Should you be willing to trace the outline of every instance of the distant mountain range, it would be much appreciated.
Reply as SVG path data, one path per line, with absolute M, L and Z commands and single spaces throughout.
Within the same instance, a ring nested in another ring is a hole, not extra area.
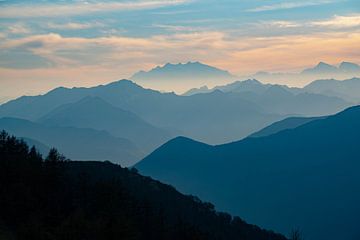
M 335 96 L 346 100 L 351 102 L 360 103 L 360 78 L 354 78 L 350 79 L 341 81 L 332 79 L 328 80 L 319 80 L 315 81 L 304 87 L 304 91 L 330 96 Z
M 162 66 L 158 66 L 148 71 L 141 71 L 134 74 L 130 79 L 143 86 L 157 89 L 178 91 L 186 91 L 188 85 L 199 86 L 204 85 L 208 85 L 212 86 L 218 84 L 224 83 L 228 83 L 237 79 L 238 78 L 227 71 L 214 67 L 198 62 L 189 62 L 187 63 L 182 63 L 174 64 L 168 63 Z
M 65 104 L 75 103 L 88 96 L 94 96 L 102 99 L 113 106 L 132 113 L 158 129 L 164 129 L 170 134 L 166 136 L 184 135 L 204 141 L 208 141 L 212 143 L 221 143 L 244 137 L 255 131 L 260 129 L 274 121 L 281 120 L 282 116 L 265 111 L 254 103 L 250 102 L 235 94 L 229 94 L 219 91 L 207 94 L 186 97 L 170 93 L 165 93 L 143 88 L 132 82 L 125 80 L 106 85 L 90 88 L 56 89 L 42 96 L 28 97 L 23 97 L 0 106 L 0 116 L 6 116 L 26 119 L 45 123 L 47 118 L 53 116 L 62 120 L 58 121 L 52 118 L 51 123 L 63 124 L 63 117 L 59 114 L 50 113 L 57 108 L 56 113 L 70 107 L 68 105 L 60 107 Z M 154 141 L 165 134 L 163 130 L 150 136 L 153 143 L 159 146 L 166 141 L 162 142 Z M 93 110 L 93 118 L 102 111 L 98 108 L 89 108 Z M 65 118 L 75 118 L 75 116 L 69 116 L 65 114 Z M 72 125 L 78 128 L 81 121 L 79 123 Z M 81 126 L 89 127 L 86 122 Z M 110 131 L 109 126 L 104 128 Z M 136 133 L 135 129 L 131 130 Z
M 325 115 L 334 113 L 334 109 L 341 110 L 352 104 L 344 100 L 335 94 L 331 96 L 324 93 L 314 93 L 317 92 L 306 89 L 296 88 L 290 88 L 284 85 L 263 84 L 257 80 L 253 79 L 254 80 L 237 81 L 233 83 L 222 86 L 218 86 L 211 89 L 204 87 L 197 89 L 192 89 L 185 94 L 185 96 L 189 96 L 197 94 L 201 94 L 210 93 L 216 91 L 221 91 L 230 94 L 235 94 L 248 101 L 255 103 L 265 109 L 269 112 L 285 115 L 293 114 L 294 115 Z M 360 78 L 353 81 L 360 82 Z
M 285 85 L 269 84 L 264 84 L 255 79 L 251 79 L 242 81 L 237 81 L 226 85 L 209 88 L 206 86 L 191 89 L 184 94 L 185 96 L 189 96 L 200 93 L 208 93 L 216 90 L 220 90 L 224 92 L 235 92 L 240 93 L 249 92 L 258 94 L 262 95 L 270 88 L 274 87 L 281 88 L 292 93 L 296 95 L 304 93 L 320 94 L 325 96 L 334 97 L 340 98 L 346 101 L 356 103 L 360 103 L 360 78 L 353 78 L 349 79 L 343 80 L 328 79 L 320 80 L 316 80 L 307 85 L 303 88 L 289 87 Z
M 358 64 L 350 62 L 343 62 L 336 66 L 323 62 L 318 63 L 316 66 L 306 69 L 297 73 L 285 73 L 287 72 L 271 73 L 262 71 L 248 76 L 235 76 L 227 71 L 198 62 L 190 62 L 174 64 L 168 63 L 162 66 L 158 66 L 148 71 L 139 71 L 129 78 L 145 87 L 166 91 L 187 92 L 188 90 L 188 86 L 198 87 L 202 86 L 206 86 L 210 88 L 221 85 L 228 84 L 234 81 L 247 78 L 252 79 L 256 79 L 266 83 L 274 82 L 291 86 L 303 86 L 317 79 L 335 79 L 342 80 L 356 77 L 360 77 L 360 67 Z M 206 87 L 203 87 L 203 90 L 207 91 Z
M 94 151 L 94 160 L 100 160 L 107 156 L 109 160 L 128 166 L 133 164 L 175 136 L 182 135 L 211 144 L 220 144 L 237 140 L 245 137 L 259 130 L 276 121 L 282 120 L 288 116 L 318 116 L 332 114 L 353 104 L 335 96 L 327 96 L 323 94 L 309 93 L 302 89 L 290 88 L 278 85 L 263 84 L 256 80 L 240 81 L 209 90 L 205 93 L 183 96 L 146 89 L 128 80 L 124 80 L 89 88 L 57 88 L 44 95 L 30 97 L 26 96 L 11 101 L 0 106 L 0 117 L 7 117 L 28 120 L 47 128 L 71 127 L 77 129 L 90 129 L 95 132 L 104 131 L 108 134 L 108 138 L 125 140 L 133 146 L 128 150 L 121 148 L 110 150 L 108 155 L 102 156 Z M 88 159 L 89 155 L 81 152 L 79 147 L 71 149 L 66 148 L 60 149 L 67 155 L 77 159 Z M 16 131 L 17 136 L 30 138 L 45 145 L 54 144 L 35 137 L 28 132 Z M 68 139 L 59 137 L 64 141 Z M 117 147 L 110 144 L 109 147 Z
M 274 229 L 281 232 L 285 232 L 295 227 L 300 227 L 307 239 L 326 239 L 330 240 L 347 239 L 358 239 L 360 235 L 357 220 L 360 213 L 359 203 L 360 199 L 360 174 L 360 155 L 358 138 L 360 134 L 360 106 L 348 109 L 333 116 L 317 119 L 303 119 L 295 124 L 293 119 L 287 120 L 280 126 L 276 123 L 270 133 L 266 128 L 260 136 L 250 137 L 243 140 L 224 145 L 212 146 L 181 137 L 173 139 L 155 151 L 135 166 L 143 174 L 173 185 L 182 192 L 190 194 L 196 193 L 203 199 L 214 202 L 220 209 L 244 216 L 247 221 L 255 222 L 261 226 Z
M 299 73 L 278 73 L 260 72 L 246 77 L 249 78 L 254 78 L 259 80 L 263 82 L 275 82 L 288 85 L 295 86 L 302 86 L 308 84 L 313 81 L 319 79 L 336 79 L 341 80 L 350 79 L 356 77 L 360 77 L 360 67 L 358 64 L 349 62 L 343 62 L 336 66 L 323 62 L 319 62 L 315 67 L 309 68 L 304 70 Z
M 158 66 L 154 68 L 149 71 L 140 71 L 134 74 L 130 79 L 136 81 L 152 81 L 157 80 L 174 81 L 178 80 L 187 81 L 202 79 L 200 80 L 223 80 L 221 79 L 231 80 L 236 77 L 227 71 L 223 70 L 198 62 L 189 62 L 182 64 L 183 63 L 174 64 L 168 63 L 162 66 Z
M 351 73 L 349 74 L 358 73 L 359 75 L 360 71 L 360 66 L 354 63 L 346 62 L 342 62 L 338 67 L 328 64 L 324 62 L 320 62 L 316 67 L 307 69 L 306 68 L 303 72 L 302 70 L 302 74 L 335 74 L 342 74 Z

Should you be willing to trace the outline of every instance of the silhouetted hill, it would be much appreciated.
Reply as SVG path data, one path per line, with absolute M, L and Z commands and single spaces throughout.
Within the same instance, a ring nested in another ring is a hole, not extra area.
M 47 126 L 21 119 L 11 118 L 0 118 L 0 130 L 4 130 L 21 137 L 30 138 L 42 142 L 51 147 L 56 147 L 69 157 L 78 160 L 96 160 L 105 159 L 120 163 L 126 166 L 132 165 L 144 156 L 136 146 L 127 139 L 114 137 L 105 131 L 99 131 L 91 129 L 70 127 L 63 127 Z
M 326 118 L 327 117 L 307 117 L 309 118 L 303 117 L 291 117 L 274 123 L 268 126 L 261 130 L 250 135 L 249 137 L 262 137 L 271 135 L 287 129 L 293 129 L 305 124 L 311 122 L 315 120 Z
M 142 174 L 148 175 L 167 183 L 172 184 L 182 192 L 196 194 L 207 201 L 211 201 L 222 210 L 228 211 L 234 214 L 241 214 L 246 220 L 285 233 L 298 226 L 303 232 L 307 239 L 350 240 L 360 238 L 360 231 L 356 220 L 359 214 L 360 189 L 360 155 L 358 138 L 360 134 L 360 106 L 348 109 L 338 114 L 322 119 L 314 120 L 297 128 L 285 130 L 265 137 L 249 138 L 228 144 L 216 146 L 205 145 L 188 140 L 178 139 L 162 146 L 136 165 Z
M 347 100 L 350 101 L 358 103 L 360 102 L 360 78 L 354 78 L 350 79 L 341 81 L 332 79 L 326 80 L 319 80 L 315 81 L 304 87 L 304 90 L 315 93 L 317 93 L 330 96 L 334 96 L 342 98 Z
M 228 240 L 234 239 L 245 240 L 287 240 L 284 236 L 248 224 L 238 217 L 232 217 L 228 214 L 215 211 L 214 206 L 210 203 L 203 202 L 196 197 L 183 195 L 170 186 L 140 175 L 135 170 L 131 170 L 106 162 L 74 162 L 67 160 L 53 148 L 44 161 L 34 148 L 29 150 L 26 144 L 2 132 L 0 138 L 0 239 L 26 240 L 33 239 L 47 239 L 60 240 L 77 239 L 108 240 L 112 239 L 157 240 L 181 240 L 185 239 Z
M 115 107 L 98 97 L 93 97 L 89 96 L 74 103 L 65 104 L 55 109 L 41 118 L 39 122 L 52 126 L 66 126 L 84 128 L 90 128 L 98 130 L 105 130 L 115 136 L 128 139 L 137 145 L 144 152 L 149 153 L 171 138 L 171 135 L 164 130 L 153 126 L 143 120 L 132 112 L 125 111 L 117 107 Z

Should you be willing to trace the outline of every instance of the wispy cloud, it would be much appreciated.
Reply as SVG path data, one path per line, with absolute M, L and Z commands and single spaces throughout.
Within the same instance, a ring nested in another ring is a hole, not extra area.
M 273 28 L 273 27 L 278 28 L 294 28 L 302 26 L 302 24 L 298 22 L 292 21 L 284 21 L 278 20 L 280 21 L 271 21 L 261 22 L 260 24 L 263 26 L 265 26 Z
M 334 61 L 334 60 L 349 59 L 350 53 L 360 51 L 360 35 L 356 33 L 328 33 L 305 36 L 300 35 L 277 37 L 230 37 L 226 34 L 221 32 L 197 32 L 167 35 L 160 35 L 147 38 L 119 37 L 104 37 L 94 38 L 72 37 L 64 37 L 58 34 L 49 34 L 32 36 L 4 41 L 0 45 L 0 50 L 12 51 L 10 49 L 25 50 L 32 54 L 49 60 L 55 66 L 67 68 L 90 66 L 97 68 L 117 69 L 121 66 L 125 69 L 138 69 L 147 64 L 162 63 L 166 61 L 178 62 L 190 60 L 194 55 L 199 60 L 211 63 L 233 71 L 257 71 L 260 65 L 265 70 L 280 69 L 291 69 L 308 64 L 316 59 Z M 308 52 L 312 53 L 310 58 Z M 241 66 L 239 70 L 239 62 Z
M 360 58 L 360 33 L 340 32 L 334 32 L 310 35 L 298 35 L 278 37 L 232 37 L 222 32 L 197 32 L 138 38 L 132 37 L 96 37 L 92 38 L 78 37 L 66 37 L 59 34 L 50 34 L 38 35 L 0 41 L 0 60 L 7 57 L 2 52 L 10 53 L 14 51 L 21 54 L 21 59 L 34 57 L 45 59 L 49 64 L 42 66 L 37 65 L 32 68 L 8 67 L 0 64 L 1 82 L 0 94 L 8 94 L 10 90 L 4 91 L 8 85 L 12 93 L 24 94 L 23 89 L 31 89 L 44 91 L 60 85 L 71 86 L 79 86 L 100 84 L 109 81 L 127 77 L 140 69 L 147 69 L 166 62 L 185 62 L 191 60 L 196 60 L 228 70 L 239 75 L 258 71 L 259 69 L 267 71 L 286 71 L 300 69 L 317 61 L 326 61 L 332 63 L 339 62 L 344 60 L 358 62 Z M 20 83 L 23 88 L 18 88 Z
M 13 34 L 27 34 L 31 32 L 30 28 L 29 28 L 22 23 L 14 23 L 16 24 L 12 24 L 8 26 L 7 32 Z
M 280 10 L 297 8 L 304 7 L 320 5 L 333 3 L 335 1 L 333 0 L 314 0 L 312 1 L 288 1 L 280 3 L 269 5 L 265 5 L 253 8 L 246 10 L 248 12 L 258 12 L 271 11 Z
M 113 11 L 126 11 L 135 10 L 152 9 L 182 4 L 183 4 L 188 2 L 192 0 L 140 0 L 142 1 L 124 2 L 118 2 L 114 1 L 110 2 L 84 2 L 61 4 L 15 4 L 2 6 L 0 9 L 0 18 L 23 18 L 46 17 L 55 17 L 64 16 L 81 15 L 98 12 Z
M 314 26 L 326 27 L 339 29 L 340 28 L 345 28 L 360 27 L 360 15 L 354 15 L 350 16 L 335 16 L 332 18 L 327 20 L 317 21 L 312 22 L 311 24 Z
M 205 31 L 206 29 L 202 27 L 190 26 L 176 25 L 158 24 L 153 24 L 152 27 L 164 29 L 168 31 L 175 32 L 190 32 L 201 31 Z
M 99 22 L 83 23 L 76 22 L 58 23 L 50 22 L 46 24 L 46 27 L 51 29 L 68 30 L 75 30 L 88 29 L 93 28 L 102 27 L 105 25 Z
M 174 10 L 170 11 L 162 11 L 154 12 L 151 14 L 158 15 L 172 15 L 183 14 L 187 14 L 199 12 L 199 10 Z

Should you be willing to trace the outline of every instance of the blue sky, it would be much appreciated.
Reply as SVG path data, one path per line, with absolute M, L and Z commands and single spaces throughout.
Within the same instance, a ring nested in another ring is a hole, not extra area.
M 0 82 L 10 95 L 19 94 L 17 84 L 24 86 L 28 94 L 42 91 L 58 85 L 74 86 L 99 84 L 130 76 L 138 70 L 147 69 L 169 62 L 199 61 L 229 70 L 235 74 L 242 75 L 260 71 L 297 71 L 315 64 L 319 61 L 326 61 L 334 64 L 344 60 L 360 63 L 360 2 L 356 0 L 237 0 L 148 0 L 128 1 L 68 0 L 42 1 L 0 0 Z M 0 90 L 0 96 L 7 94 Z

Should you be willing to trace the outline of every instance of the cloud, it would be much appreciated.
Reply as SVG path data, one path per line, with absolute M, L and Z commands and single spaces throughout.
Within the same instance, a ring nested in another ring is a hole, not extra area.
M 37 66 L 25 69 L 5 66 L 0 64 L 1 81 L 3 94 L 24 94 L 24 89 L 33 94 L 61 85 L 72 86 L 90 86 L 128 77 L 140 69 L 149 69 L 167 62 L 176 62 L 199 61 L 225 69 L 239 75 L 254 73 L 260 70 L 269 71 L 296 71 L 320 61 L 335 63 L 343 61 L 360 62 L 360 33 L 352 32 L 333 32 L 308 35 L 302 35 L 270 37 L 241 37 L 230 36 L 226 33 L 209 31 L 166 35 L 161 35 L 140 38 L 119 36 L 86 38 L 82 37 L 67 37 L 53 33 L 5 40 L 0 42 L 0 58 L 6 56 L 1 53 L 14 51 L 29 55 L 22 55 L 23 60 L 32 56 L 47 60 L 43 67 Z M 291 84 L 295 85 L 301 85 L 305 82 L 298 81 Z M 18 88 L 20 83 L 23 88 Z M 190 86 L 182 86 L 186 89 Z M 165 88 L 161 90 L 171 90 Z
M 23 18 L 46 17 L 57 17 L 64 16 L 81 15 L 94 13 L 98 12 L 121 11 L 139 10 L 148 9 L 152 9 L 183 4 L 188 2 L 191 0 L 140 0 L 142 1 L 124 2 L 118 2 L 114 1 L 110 2 L 79 2 L 71 4 L 25 4 L 19 4 L 5 5 L 0 8 L 0 18 Z
M 27 51 L 34 55 L 47 59 L 53 64 L 57 66 L 61 66 L 106 65 L 113 68 L 117 64 L 133 60 L 140 61 L 158 62 L 161 57 L 168 58 L 168 55 L 174 54 L 174 56 L 186 56 L 187 59 L 189 53 L 200 53 L 204 54 L 204 51 L 208 49 L 218 49 L 223 47 L 223 34 L 216 32 L 203 32 L 201 33 L 193 33 L 166 35 L 160 35 L 147 38 L 120 37 L 122 36 L 113 37 L 85 38 L 79 37 L 65 37 L 54 33 L 42 35 L 37 35 L 15 39 L 9 39 L 0 43 L 0 52 L 14 50 Z
M 105 25 L 99 22 L 85 23 L 72 22 L 62 23 L 58 23 L 50 22 L 46 24 L 46 27 L 51 29 L 66 30 L 75 30 L 88 29 L 93 28 L 102 27 Z
M 72 37 L 65 37 L 54 33 L 7 40 L 0 43 L 0 51 L 25 50 L 32 54 L 46 59 L 51 62 L 53 66 L 64 68 L 91 66 L 95 68 L 122 68 L 126 74 L 131 74 L 130 69 L 139 69 L 156 63 L 161 64 L 168 61 L 175 62 L 181 62 L 192 60 L 194 56 L 199 60 L 214 64 L 236 72 L 250 72 L 259 70 L 259 66 L 264 70 L 270 71 L 277 70 L 295 69 L 314 62 L 314 59 L 333 62 L 334 60 L 347 59 L 351 55 L 353 59 L 359 58 L 349 52 L 360 52 L 360 33 L 351 33 L 347 32 L 339 33 L 322 33 L 310 35 L 302 35 L 271 37 L 234 37 L 222 32 L 197 32 L 154 36 L 146 38 L 123 37 L 119 36 L 94 38 Z
M 202 27 L 189 26 L 177 25 L 176 25 L 156 24 L 151 25 L 156 28 L 159 28 L 164 29 L 168 31 L 175 32 L 188 32 L 203 31 L 206 29 Z
M 302 26 L 302 24 L 298 22 L 292 21 L 267 21 L 265 22 L 261 22 L 260 25 L 263 26 L 269 27 L 274 28 L 272 27 L 279 28 L 294 28 Z
M 15 34 L 26 34 L 31 33 L 31 30 L 23 24 L 21 23 L 15 23 L 17 24 L 13 24 L 9 26 L 8 27 L 8 33 Z
M 346 28 L 359 27 L 360 25 L 360 15 L 355 15 L 351 16 L 335 16 L 329 20 L 317 21 L 312 22 L 311 25 L 316 26 L 332 28 L 338 29 L 341 28 Z
M 271 11 L 280 10 L 297 8 L 304 7 L 314 6 L 318 5 L 329 4 L 334 2 L 334 0 L 319 0 L 315 1 L 304 1 L 288 2 L 290 1 L 275 4 L 269 5 L 265 5 L 250 9 L 246 10 L 248 12 L 258 12 Z

